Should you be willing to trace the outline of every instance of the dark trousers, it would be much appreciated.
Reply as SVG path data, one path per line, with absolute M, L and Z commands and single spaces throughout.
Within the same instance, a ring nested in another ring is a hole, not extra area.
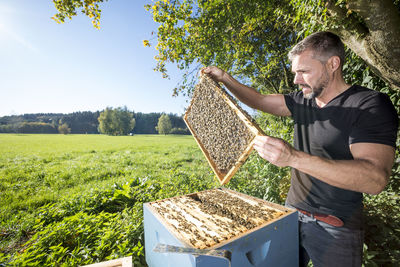
M 300 262 L 299 266 L 306 267 L 311 258 L 314 267 L 359 267 L 362 265 L 363 245 L 363 230 L 344 227 L 335 227 L 323 222 L 318 221 L 311 216 L 309 216 L 299 213 L 299 230 L 300 246 L 299 254 Z

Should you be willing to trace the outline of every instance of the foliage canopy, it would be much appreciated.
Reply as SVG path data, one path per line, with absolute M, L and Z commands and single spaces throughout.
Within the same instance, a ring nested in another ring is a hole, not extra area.
M 100 115 L 98 119 L 99 123 L 99 132 L 104 134 L 113 135 L 126 135 L 130 133 L 133 129 L 135 125 L 135 120 L 132 112 L 128 111 L 126 107 L 123 108 L 119 107 L 114 109 L 109 107 L 104 110 Z
M 71 131 L 71 127 L 70 129 L 67 123 L 64 123 L 58 126 L 58 132 L 61 134 L 69 134 Z
M 172 129 L 172 124 L 170 119 L 168 115 L 166 114 L 162 114 L 158 121 L 158 123 L 156 129 L 157 130 L 159 134 L 163 134 L 165 135 L 170 133 Z

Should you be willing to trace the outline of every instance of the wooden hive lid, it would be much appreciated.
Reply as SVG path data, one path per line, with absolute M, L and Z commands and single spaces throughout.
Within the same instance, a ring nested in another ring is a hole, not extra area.
M 253 148 L 254 138 L 258 135 L 264 135 L 264 133 L 247 112 L 243 110 L 229 94 L 216 82 L 207 75 L 202 75 L 199 82 L 196 86 L 194 92 L 191 102 L 184 116 L 184 120 L 210 165 L 222 185 L 228 183 L 239 168 L 249 156 Z

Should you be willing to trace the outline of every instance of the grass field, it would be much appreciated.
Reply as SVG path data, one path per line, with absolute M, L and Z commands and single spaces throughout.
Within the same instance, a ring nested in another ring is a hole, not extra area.
M 23 245 L 28 240 L 35 240 L 35 244 L 40 243 L 49 229 L 57 227 L 57 223 L 66 224 L 66 220 L 84 210 L 86 216 L 99 215 L 106 212 L 113 215 L 129 210 L 134 204 L 138 203 L 136 212 L 140 212 L 142 202 L 189 192 L 193 190 L 204 189 L 218 185 L 204 157 L 191 136 L 176 136 L 142 135 L 118 137 L 99 135 L 34 135 L 0 134 L 0 247 L 3 261 L 13 264 L 47 264 L 48 257 L 40 254 L 45 253 L 51 256 L 54 246 L 63 247 L 65 255 L 83 248 L 81 243 L 79 248 L 61 242 L 52 244 L 52 248 L 34 248 L 33 243 Z M 71 261 L 66 257 L 61 257 L 62 253 L 55 254 L 61 258 L 53 257 L 53 262 L 69 265 L 91 262 L 120 255 L 106 254 L 97 256 L 89 253 L 82 256 L 82 260 Z M 136 194 L 140 189 L 143 194 L 139 200 Z M 15 261 L 16 257 L 25 261 Z M 138 264 L 143 263 L 143 259 L 139 259 Z M 86 246 L 99 246 L 94 243 Z M 136 219 L 141 220 L 140 213 Z M 125 250 L 119 249 L 122 255 Z M 77 258 L 78 252 L 72 256 Z M 90 259 L 85 261 L 84 257 Z
M 61 198 L 83 193 L 94 188 L 98 189 L 109 187 L 115 182 L 123 183 L 135 177 L 166 177 L 165 171 L 178 168 L 189 170 L 203 167 L 203 174 L 209 172 L 205 168 L 204 160 L 191 136 L 160 136 L 156 135 L 125 137 L 118 137 L 98 135 L 0 135 L 0 184 L 2 213 L 1 218 L 7 217 L 16 211 L 24 211 L 33 209 L 46 203 L 56 201 Z

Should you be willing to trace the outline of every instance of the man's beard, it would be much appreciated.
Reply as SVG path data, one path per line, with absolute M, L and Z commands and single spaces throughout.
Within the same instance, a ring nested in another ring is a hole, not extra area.
M 304 94 L 304 98 L 307 99 L 311 99 L 319 96 L 327 86 L 329 82 L 329 78 L 326 72 L 325 72 L 317 82 L 316 86 L 313 87 L 307 84 L 301 84 L 299 85 L 310 89 L 311 89 L 311 92 L 309 93 Z
M 312 92 L 304 94 L 304 98 L 307 99 L 311 99 L 319 96 L 323 90 L 325 88 L 319 87 L 315 87 L 317 88 L 308 87 L 312 90 L 310 91 Z

